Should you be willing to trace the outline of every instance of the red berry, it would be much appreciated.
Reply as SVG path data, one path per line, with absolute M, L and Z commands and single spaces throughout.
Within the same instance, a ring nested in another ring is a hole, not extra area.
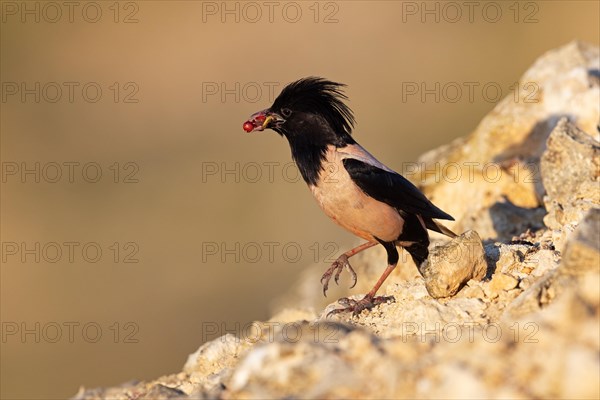
M 266 117 L 265 115 L 260 114 L 254 118 L 256 119 L 256 120 L 260 122 L 265 122 L 263 121 L 267 118 Z
M 246 121 L 243 125 L 243 129 L 247 132 L 252 132 L 254 128 L 254 124 L 250 121 Z

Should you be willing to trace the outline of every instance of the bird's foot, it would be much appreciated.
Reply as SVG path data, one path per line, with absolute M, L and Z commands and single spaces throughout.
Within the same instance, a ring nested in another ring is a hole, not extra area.
M 334 280 L 339 286 L 339 277 L 343 269 L 346 268 L 351 275 L 353 282 L 350 288 L 352 288 L 356 285 L 357 281 L 357 274 L 351 266 L 348 260 L 348 256 L 344 254 L 339 257 L 332 263 L 331 267 L 326 270 L 321 279 L 321 283 L 323 286 L 323 293 L 325 297 L 328 289 L 329 282 L 334 272 L 335 272 Z
M 352 312 L 353 316 L 357 316 L 364 310 L 371 310 L 375 306 L 390 301 L 394 302 L 395 298 L 392 296 L 378 296 L 374 297 L 369 295 L 367 295 L 359 301 L 348 298 L 342 298 L 337 301 L 345 307 L 340 309 L 335 309 L 331 311 L 327 314 L 327 317 L 337 314 L 348 312 Z

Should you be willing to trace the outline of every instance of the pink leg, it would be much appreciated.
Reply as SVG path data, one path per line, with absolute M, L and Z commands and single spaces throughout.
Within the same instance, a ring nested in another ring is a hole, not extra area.
M 346 307 L 341 309 L 336 309 L 329 312 L 327 316 L 345 312 L 353 312 L 353 315 L 358 315 L 365 309 L 371 310 L 370 309 L 379 304 L 394 300 L 393 296 L 375 296 L 376 293 L 390 274 L 395 268 L 396 264 L 387 266 L 384 272 L 372 289 L 368 293 L 365 297 L 358 301 L 345 298 L 340 299 L 339 302 Z
M 325 297 L 328 289 L 328 285 L 332 275 L 335 271 L 335 276 L 334 278 L 337 285 L 338 283 L 339 277 L 344 267 L 348 270 L 352 276 L 353 282 L 350 288 L 352 288 L 356 285 L 357 279 L 356 273 L 351 266 L 348 260 L 351 257 L 357 254 L 378 244 L 377 242 L 367 242 L 346 252 L 336 259 L 330 268 L 328 268 L 321 278 L 321 283 L 323 286 L 323 293 Z

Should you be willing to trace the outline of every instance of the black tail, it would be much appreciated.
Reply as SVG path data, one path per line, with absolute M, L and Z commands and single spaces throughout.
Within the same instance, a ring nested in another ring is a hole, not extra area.
M 456 234 L 446 227 L 439 222 L 435 221 L 431 218 L 423 218 L 423 220 L 427 229 L 440 233 L 441 233 L 452 238 L 459 236 Z
M 425 219 L 409 213 L 400 212 L 404 220 L 404 225 L 402 234 L 398 237 L 398 242 L 407 244 L 402 247 L 410 254 L 419 271 L 427 260 L 429 253 L 428 249 L 429 243 L 429 235 L 426 227 L 429 228 L 427 221 L 432 221 L 431 218 Z M 435 230 L 440 229 L 437 225 Z M 425 227 L 421 221 L 423 219 Z

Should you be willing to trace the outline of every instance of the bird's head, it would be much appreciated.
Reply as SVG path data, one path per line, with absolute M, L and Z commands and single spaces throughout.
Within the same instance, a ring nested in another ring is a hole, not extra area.
M 345 85 L 316 77 L 307 77 L 294 82 L 286 86 L 275 100 L 271 107 L 253 114 L 244 124 L 243 129 L 247 132 L 260 131 L 271 129 L 288 138 L 289 142 L 304 141 L 340 145 L 354 143 L 350 135 L 354 124 L 354 119 L 352 111 L 344 102 L 347 98 L 342 89 Z

